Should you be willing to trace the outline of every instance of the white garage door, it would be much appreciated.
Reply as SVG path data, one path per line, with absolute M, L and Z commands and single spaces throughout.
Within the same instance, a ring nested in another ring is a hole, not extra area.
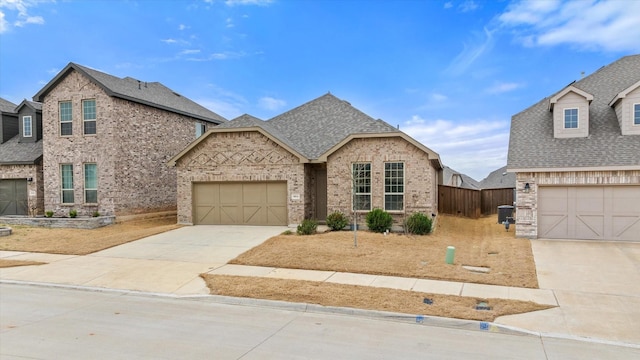
M 543 238 L 574 239 L 619 240 L 640 241 L 640 186 L 591 186 L 579 187 L 540 187 L 538 195 L 538 237 Z
M 193 187 L 194 217 L 194 224 L 211 225 L 287 225 L 287 188 L 285 182 L 248 182 L 246 183 L 194 183 Z

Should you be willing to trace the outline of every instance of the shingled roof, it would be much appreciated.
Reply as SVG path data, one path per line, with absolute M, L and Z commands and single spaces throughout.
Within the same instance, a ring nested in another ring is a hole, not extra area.
M 493 171 L 484 179 L 479 182 L 480 189 L 488 189 L 511 188 L 516 188 L 516 177 L 515 173 L 507 173 L 507 166 L 505 166 Z
M 42 140 L 35 142 L 25 142 L 21 143 L 19 142 L 20 136 L 17 135 L 6 142 L 0 145 L 0 165 L 16 165 L 33 164 L 39 161 L 43 154 Z
M 143 82 L 130 77 L 120 78 L 83 66 L 73 63 L 69 63 L 66 67 L 33 97 L 34 101 L 42 102 L 47 93 L 57 85 L 70 72 L 74 70 L 79 72 L 93 81 L 100 87 L 110 96 L 119 98 L 153 107 L 210 122 L 218 124 L 228 121 L 221 116 L 211 111 L 183 96 L 175 92 L 158 82 Z
M 549 98 L 544 99 L 512 117 L 508 159 L 508 169 L 513 171 L 533 169 L 574 168 L 606 168 L 620 166 L 640 166 L 640 135 L 622 135 L 615 111 L 609 104 L 617 95 L 640 80 L 640 55 L 624 57 L 613 63 L 600 69 L 592 74 L 570 85 L 594 96 L 589 109 L 589 136 L 585 138 L 554 138 L 552 113 L 549 109 Z
M 16 110 L 17 105 L 5 99 L 1 98 L 0 99 L 0 112 L 5 113 L 12 114 L 16 114 L 15 110 Z

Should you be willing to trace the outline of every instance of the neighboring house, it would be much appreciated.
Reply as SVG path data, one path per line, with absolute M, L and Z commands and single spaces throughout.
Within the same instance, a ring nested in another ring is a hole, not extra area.
M 43 168 L 44 180 L 44 209 L 53 211 L 58 215 L 66 215 L 72 209 L 77 210 L 79 215 L 91 215 L 97 212 L 104 215 L 122 215 L 172 210 L 176 209 L 176 171 L 166 166 L 166 162 L 208 128 L 226 122 L 224 118 L 184 97 L 157 82 L 147 83 L 129 77 L 120 78 L 70 62 L 63 70 L 59 73 L 34 96 L 34 100 L 42 103 Z
M 476 190 L 480 189 L 479 183 L 475 180 L 467 175 L 459 172 L 447 166 L 445 166 L 442 172 L 442 185 L 462 188 Z
M 566 87 L 550 97 L 513 116 L 511 129 L 507 171 L 516 173 L 517 182 L 516 221 L 516 234 L 521 237 L 540 238 L 612 240 L 640 240 L 640 55 L 625 57 Z
M 24 100 L 19 106 L 3 99 L 0 99 L 0 110 L 2 115 L 0 122 L 0 216 L 15 215 L 34 215 L 43 213 L 43 204 L 42 151 L 42 123 L 41 104 Z
M 516 185 L 516 177 L 514 173 L 508 173 L 506 164 L 505 166 L 493 171 L 484 179 L 479 182 L 479 188 L 484 190 L 485 189 L 494 189 L 511 188 L 515 189 Z
M 185 224 L 218 224 L 291 225 L 300 223 L 305 218 L 324 220 L 328 214 L 338 210 L 349 215 L 354 207 L 363 214 L 374 208 L 381 208 L 391 213 L 397 224 L 406 215 L 419 211 L 429 214 L 437 212 L 437 180 L 442 167 L 438 154 L 381 120 L 375 120 L 329 93 L 267 121 L 245 115 L 210 130 L 169 161 L 178 170 L 178 222 Z

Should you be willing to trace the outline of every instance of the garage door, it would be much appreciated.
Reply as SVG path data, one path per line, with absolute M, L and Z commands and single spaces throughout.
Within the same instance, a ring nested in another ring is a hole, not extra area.
M 28 215 L 27 180 L 25 179 L 5 179 L 0 181 L 0 216 L 9 215 Z
M 194 212 L 194 224 L 206 224 L 215 225 L 219 224 L 230 225 L 287 225 L 287 188 L 285 182 L 252 182 L 248 183 L 194 183 L 193 188 Z
M 538 237 L 543 238 L 613 240 L 630 240 L 640 241 L 640 186 L 602 186 L 600 187 L 540 187 L 538 197 Z

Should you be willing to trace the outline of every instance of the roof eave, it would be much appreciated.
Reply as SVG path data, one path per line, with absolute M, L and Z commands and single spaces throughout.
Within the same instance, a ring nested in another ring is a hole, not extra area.
M 211 123 L 220 124 L 224 122 L 219 120 L 195 114 L 178 110 L 174 108 L 164 106 L 154 103 L 135 98 L 118 93 L 110 92 L 109 90 L 108 95 L 114 97 L 133 102 L 141 104 L 166 111 L 182 115 L 191 117 L 195 119 L 206 121 Z
M 506 172 L 515 173 L 521 173 L 530 172 L 534 173 L 543 172 L 566 172 L 589 171 L 617 171 L 636 170 L 640 170 L 640 164 L 636 165 L 622 165 L 618 166 L 614 165 L 606 166 L 575 167 L 508 167 Z

